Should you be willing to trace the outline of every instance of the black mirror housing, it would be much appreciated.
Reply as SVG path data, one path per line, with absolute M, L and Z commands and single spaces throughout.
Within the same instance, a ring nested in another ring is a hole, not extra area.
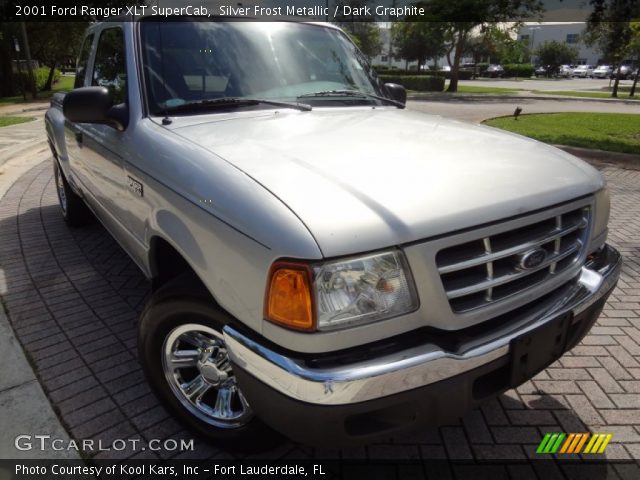
M 405 105 L 406 103 L 407 96 L 405 87 L 399 84 L 391 83 L 385 83 L 384 87 L 386 91 L 392 99 Z
M 67 120 L 74 123 L 84 123 L 105 124 L 121 131 L 126 128 L 128 121 L 128 112 L 122 112 L 123 108 L 126 109 L 126 105 L 121 104 L 116 106 L 113 105 L 113 99 L 107 88 L 98 86 L 84 87 L 76 89 L 66 94 L 63 100 L 62 106 L 64 115 Z

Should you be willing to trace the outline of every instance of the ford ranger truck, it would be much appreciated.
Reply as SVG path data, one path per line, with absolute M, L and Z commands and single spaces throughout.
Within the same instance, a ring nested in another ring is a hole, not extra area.
M 45 118 L 60 206 L 65 222 L 76 228 L 95 215 L 150 280 L 153 291 L 139 321 L 139 357 L 150 385 L 166 407 L 189 428 L 224 447 L 267 448 L 279 434 L 315 446 L 361 444 L 402 431 L 451 421 L 491 397 L 525 382 L 577 344 L 591 328 L 618 280 L 621 256 L 606 241 L 610 201 L 603 177 L 593 168 L 561 150 L 520 136 L 405 109 L 406 94 L 402 86 L 382 83 L 360 51 L 341 30 L 331 25 L 293 22 L 195 21 L 187 17 L 167 23 L 146 17 L 93 24 L 88 30 L 78 60 L 74 91 L 55 96 Z

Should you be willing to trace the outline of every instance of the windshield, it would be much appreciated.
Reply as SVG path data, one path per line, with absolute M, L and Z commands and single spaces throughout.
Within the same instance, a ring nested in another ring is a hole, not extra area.
M 285 22 L 240 22 L 234 21 L 204 22 L 198 21 L 162 22 L 142 21 L 141 26 L 143 65 L 149 109 L 153 114 L 160 114 L 167 108 L 224 97 L 257 98 L 295 102 L 300 96 L 336 90 L 354 90 L 369 94 L 384 95 L 365 58 L 343 33 L 333 28 Z M 305 103 L 315 102 L 329 104 L 336 101 L 334 96 L 320 96 L 312 99 L 305 98 Z M 367 98 L 360 102 L 379 103 L 377 99 Z

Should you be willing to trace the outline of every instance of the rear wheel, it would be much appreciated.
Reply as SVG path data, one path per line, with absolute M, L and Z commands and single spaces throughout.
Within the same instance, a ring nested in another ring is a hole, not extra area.
M 206 290 L 190 275 L 184 275 L 165 285 L 152 295 L 141 317 L 138 342 L 139 357 L 151 386 L 164 405 L 186 426 L 195 432 L 222 447 L 247 451 L 271 449 L 280 437 L 256 417 L 236 381 L 222 333 L 222 327 L 229 319 L 228 315 L 219 309 Z
M 54 160 L 54 176 L 56 185 L 56 189 L 60 208 L 64 219 L 67 224 L 75 227 L 87 224 L 91 218 L 91 214 L 88 208 L 84 202 L 70 187 L 59 165 L 57 160 Z

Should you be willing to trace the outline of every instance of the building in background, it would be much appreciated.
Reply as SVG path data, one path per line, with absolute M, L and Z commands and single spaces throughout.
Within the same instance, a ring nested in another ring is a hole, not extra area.
M 582 39 L 586 26 L 586 22 L 525 22 L 518 30 L 517 35 L 518 39 L 526 42 L 532 52 L 543 42 L 554 40 L 572 45 L 578 48 L 578 64 L 598 65 L 603 62 L 602 55 L 597 48 L 587 46 Z M 372 65 L 382 65 L 404 69 L 407 65 L 404 59 L 394 57 L 391 39 L 389 22 L 379 22 L 383 44 L 383 50 L 380 54 L 371 59 Z M 447 65 L 447 61 L 445 57 L 438 59 L 438 66 Z M 416 69 L 418 64 L 414 61 L 408 63 L 409 69 Z M 462 63 L 473 60 L 470 58 L 463 58 Z M 535 57 L 532 53 L 531 63 L 536 63 Z M 428 64 L 433 65 L 433 59 L 429 59 Z
M 594 47 L 587 46 L 582 39 L 586 26 L 586 22 L 547 22 L 543 23 L 525 22 L 518 32 L 518 39 L 527 43 L 532 52 L 544 42 L 553 40 L 566 43 L 577 47 L 579 52 L 577 64 L 597 65 L 602 62 L 601 53 Z M 535 55 L 532 59 L 532 63 L 535 63 Z

